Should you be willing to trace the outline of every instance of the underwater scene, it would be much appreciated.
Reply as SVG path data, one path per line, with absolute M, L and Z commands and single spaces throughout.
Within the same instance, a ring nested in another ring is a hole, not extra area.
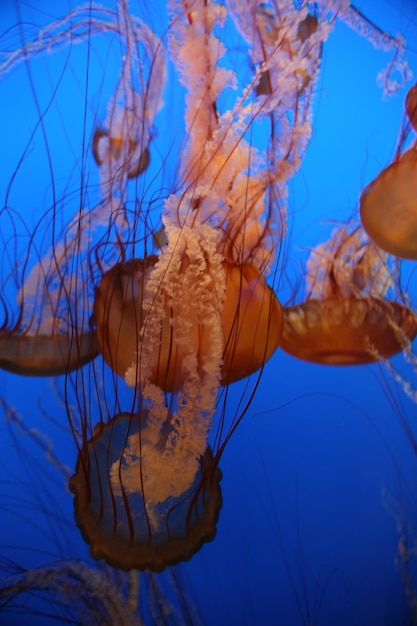
M 417 623 L 417 78 L 417 3 L 413 0 L 102 0 L 0 0 L 0 106 L 2 114 L 0 193 L 0 625 L 73 625 L 410 626 Z

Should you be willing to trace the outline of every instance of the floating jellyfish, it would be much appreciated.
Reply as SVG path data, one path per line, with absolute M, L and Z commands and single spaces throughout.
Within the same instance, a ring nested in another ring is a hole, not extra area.
M 416 243 L 417 227 L 417 141 L 412 146 L 401 153 L 401 144 L 395 160 L 379 174 L 362 192 L 360 200 L 360 214 L 362 223 L 369 236 L 384 250 L 389 253 L 401 258 L 417 260 L 417 247 Z M 408 92 L 405 102 L 405 107 L 408 123 L 416 131 L 417 111 L 417 87 L 413 86 Z M 403 131 L 400 143 L 405 139 Z
M 223 307 L 219 320 L 222 326 L 223 348 L 222 384 L 230 383 L 248 376 L 262 367 L 271 356 L 279 342 L 282 329 L 282 316 L 279 304 L 271 289 L 265 282 L 259 270 L 248 263 L 240 267 L 224 263 L 224 268 L 226 284 Z M 97 339 L 102 355 L 113 370 L 123 376 L 135 361 L 140 368 L 141 358 L 140 347 L 143 343 L 141 336 L 142 327 L 147 323 L 146 314 L 143 309 L 143 304 L 146 300 L 146 281 L 150 276 L 157 261 L 157 257 L 148 256 L 145 260 L 137 259 L 116 265 L 105 274 L 96 293 L 94 308 Z M 153 356 L 153 365 L 150 382 L 160 387 L 166 392 L 177 391 L 183 387 L 187 378 L 187 372 L 184 365 L 191 343 L 200 361 L 209 353 L 212 336 L 211 328 L 199 321 L 197 311 L 193 311 L 189 318 L 189 339 L 186 345 L 180 338 L 181 329 L 176 330 L 175 318 L 181 311 L 179 302 L 177 308 L 167 307 L 165 319 L 161 320 L 160 340 Z M 215 279 L 210 282 L 208 278 L 210 268 L 202 266 L 199 270 L 201 277 L 207 270 L 207 278 L 201 288 L 215 290 Z M 176 286 L 183 294 L 188 287 L 181 284 L 177 277 Z M 192 263 L 186 252 L 182 265 Z
M 309 114 L 313 87 L 317 78 L 322 43 L 330 30 L 326 14 L 314 30 L 316 40 L 308 42 L 309 80 L 305 80 L 307 38 L 299 36 L 299 22 L 307 19 L 307 10 L 292 9 L 287 17 L 288 38 L 278 47 L 268 40 L 268 28 L 259 14 L 258 44 L 247 51 L 256 70 L 242 91 L 230 108 L 222 108 L 222 97 L 230 88 L 239 89 L 234 69 L 223 63 L 224 47 L 219 37 L 226 21 L 226 7 L 195 2 L 190 12 L 171 2 L 173 18 L 169 30 L 169 52 L 180 81 L 186 86 L 185 137 L 179 166 L 180 188 L 167 196 L 162 213 L 165 241 L 158 254 L 122 261 L 104 273 L 95 295 L 94 317 L 100 349 L 107 364 L 135 392 L 134 410 L 120 412 L 96 427 L 82 445 L 76 471 L 69 484 L 75 495 L 75 517 L 93 555 L 123 569 L 144 568 L 158 570 L 191 556 L 204 542 L 213 538 L 221 503 L 218 462 L 226 440 L 215 435 L 216 449 L 207 448 L 214 425 L 219 388 L 260 371 L 279 345 L 282 329 L 281 306 L 266 279 L 274 266 L 276 242 L 284 234 L 286 185 L 301 163 L 310 132 Z M 229 8 L 238 33 L 249 42 L 253 42 L 253 23 L 231 2 Z M 269 149 L 261 152 L 249 139 L 247 130 L 258 123 Z M 269 63 L 269 92 L 261 95 L 257 87 L 265 61 Z M 289 57 L 294 61 L 293 70 L 284 82 L 278 68 Z M 273 13 L 278 33 L 282 27 L 279 13 Z M 115 379 L 118 390 L 123 382 Z
M 1 413 L 6 417 L 7 427 L 2 430 L 2 439 L 11 452 L 12 466 L 1 463 L 2 475 L 0 497 L 3 513 L 4 532 L 0 568 L 0 610 L 3 623 L 36 624 L 62 623 L 137 626 L 169 620 L 169 624 L 188 624 L 197 622 L 185 617 L 184 606 L 194 618 L 198 610 L 183 588 L 174 570 L 158 577 L 151 572 L 122 572 L 89 558 L 84 545 L 66 512 L 71 504 L 66 487 L 70 471 L 66 465 L 68 442 L 61 439 L 62 426 L 44 416 L 48 429 L 30 428 L 31 416 L 22 416 L 0 396 Z M 16 492 L 16 475 L 20 477 L 18 498 L 11 500 L 8 492 Z M 43 452 L 41 458 L 36 454 L 36 450 Z M 62 489 L 58 496 L 57 486 Z
M 356 365 L 386 359 L 403 350 L 408 349 L 417 332 L 417 317 L 407 303 L 393 298 L 398 286 L 387 255 L 369 240 L 361 227 L 356 227 L 353 231 L 344 226 L 334 231 L 330 239 L 313 250 L 307 263 L 306 289 L 307 297 L 303 303 L 284 308 L 284 329 L 280 347 L 292 355 L 305 360 L 330 365 Z
M 116 406 L 121 408 L 83 438 L 76 471 L 69 484 L 75 495 L 75 517 L 93 555 L 123 569 L 144 568 L 159 570 L 190 556 L 213 537 L 221 503 L 217 465 L 227 439 L 215 434 L 216 449 L 209 450 L 210 433 L 216 433 L 216 403 L 222 387 L 261 370 L 281 342 L 282 316 L 279 303 L 267 280 L 276 265 L 276 251 L 285 234 L 287 183 L 301 165 L 311 132 L 312 94 L 317 81 L 323 45 L 331 29 L 335 8 L 325 3 L 312 16 L 307 9 L 285 5 L 285 12 L 272 4 L 249 3 L 245 11 L 232 0 L 226 6 L 195 1 L 191 8 L 171 1 L 168 51 L 180 82 L 186 87 L 185 134 L 180 157 L 178 188 L 166 197 L 161 216 L 165 240 L 157 254 L 124 259 L 103 274 L 95 295 L 94 316 L 100 350 L 106 363 L 134 392 L 133 408 L 127 411 L 117 395 Z M 243 79 L 237 76 L 222 40 L 228 10 L 242 47 L 245 41 L 253 74 Z M 251 140 L 257 127 L 262 136 L 259 146 Z M 119 391 L 124 382 L 111 378 Z M 358 14 L 345 12 L 354 22 Z
M 72 246 L 54 245 L 43 258 L 39 259 L 34 236 L 28 236 L 28 228 L 25 224 L 20 237 L 26 239 L 28 247 L 22 259 L 13 259 L 13 267 L 8 271 L 6 261 L 3 266 L 4 281 L 2 285 L 1 307 L 3 314 L 3 319 L 0 329 L 0 367 L 11 372 L 27 376 L 55 376 L 79 368 L 97 356 L 98 350 L 95 334 L 89 324 L 88 317 L 83 309 L 84 299 L 74 288 L 76 280 L 64 284 L 62 278 L 74 260 Z M 2 223 L 3 230 L 2 237 L 6 238 L 6 221 L 4 213 Z M 6 294 L 13 294 L 16 303 L 8 303 Z M 19 275 L 21 266 L 25 270 Z

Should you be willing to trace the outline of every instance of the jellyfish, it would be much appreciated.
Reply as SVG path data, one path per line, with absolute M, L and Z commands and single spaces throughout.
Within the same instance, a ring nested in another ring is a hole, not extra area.
M 9 258 L 14 255 L 5 255 L 2 269 L 3 275 L 1 302 L 3 320 L 0 327 L 0 368 L 25 376 L 57 376 L 79 368 L 97 356 L 98 348 L 95 335 L 83 308 L 84 300 L 75 288 L 76 282 L 63 284 L 62 278 L 74 259 L 70 246 L 54 245 L 43 258 L 39 259 L 39 251 L 33 234 L 28 234 L 29 227 L 20 219 L 15 222 L 12 213 L 8 221 L 4 210 L 2 222 L 2 238 L 7 248 L 10 242 L 7 222 L 12 222 L 12 230 L 17 236 L 17 229 L 19 225 L 23 226 L 18 237 L 27 242 L 27 250 L 17 259 Z M 40 223 L 35 231 L 42 231 L 44 224 Z
M 299 358 L 318 363 L 333 365 L 356 365 L 387 359 L 400 351 L 408 349 L 417 332 L 417 318 L 407 302 L 388 296 L 398 290 L 394 272 L 387 255 L 368 239 L 360 225 L 352 230 L 346 225 L 334 230 L 329 240 L 313 249 L 307 263 L 307 274 L 306 281 L 307 297 L 303 303 L 284 308 L 284 329 L 281 344 L 282 349 Z
M 7 426 L 1 429 L 2 438 L 10 451 L 9 460 L 13 459 L 13 465 L 1 464 L 2 476 L 0 499 L 3 510 L 4 533 L 0 567 L 0 611 L 4 622 L 13 623 L 17 620 L 20 624 L 67 623 L 137 626 L 168 620 L 170 624 L 199 623 L 198 609 L 189 591 L 184 589 L 175 571 L 159 576 L 151 572 L 142 573 L 135 571 L 128 573 L 112 568 L 89 557 L 66 511 L 72 505 L 66 487 L 70 472 L 66 464 L 68 444 L 71 440 L 70 432 L 66 441 L 61 438 L 62 426 L 43 415 L 48 427 L 40 429 L 32 426 L 31 416 L 19 412 L 0 397 L 1 412 L 7 419 Z M 18 497 L 12 501 L 9 494 L 16 489 L 16 475 L 20 476 Z M 36 454 L 36 450 L 41 450 L 41 456 Z M 18 551 L 15 543 L 18 537 Z
M 329 34 L 335 14 L 334 7 L 325 5 L 311 15 L 307 7 L 286 7 L 285 13 L 272 5 L 250 3 L 246 12 L 234 1 L 226 4 L 241 43 L 245 42 L 253 72 L 241 90 L 233 64 L 229 65 L 221 35 L 226 23 L 226 6 L 195 1 L 191 6 L 171 2 L 168 51 L 179 81 L 186 87 L 184 137 L 179 163 L 177 188 L 166 196 L 161 215 L 164 238 L 160 249 L 142 257 L 125 258 L 104 273 L 95 291 L 94 320 L 101 354 L 111 370 L 118 393 L 124 384 L 134 392 L 132 408 L 128 411 L 118 399 L 115 413 L 95 426 L 81 443 L 77 469 L 69 484 L 75 496 L 75 519 L 94 556 L 123 569 L 148 568 L 158 571 L 191 555 L 214 536 L 221 503 L 217 467 L 227 439 L 216 433 L 216 403 L 223 387 L 261 371 L 280 343 L 282 328 L 281 307 L 267 280 L 276 265 L 276 252 L 285 234 L 287 184 L 302 163 L 311 132 L 312 95 L 317 82 L 323 45 Z M 255 128 L 259 127 L 266 150 L 251 140 Z M 213 434 L 216 447 L 210 451 Z M 239 415 L 229 431 L 240 421 Z M 233 100 L 231 90 L 238 94 Z
M 416 238 L 417 230 L 417 186 L 416 182 L 417 160 L 417 144 L 404 152 L 379 174 L 377 178 L 368 185 L 362 193 L 360 203 L 360 211 L 362 224 L 369 235 L 382 249 L 401 258 L 416 260 L 417 256 Z
M 416 174 L 417 168 L 417 142 L 413 141 L 411 146 L 407 147 L 406 142 L 411 128 L 416 132 L 417 88 L 415 84 L 408 92 L 405 99 L 405 122 L 401 131 L 395 157 L 392 163 L 381 171 L 377 177 L 367 185 L 360 196 L 360 214 L 362 224 L 368 234 L 383 250 L 400 258 L 417 260 L 417 248 L 415 242 L 417 230 L 417 205 L 416 201 L 417 193 Z

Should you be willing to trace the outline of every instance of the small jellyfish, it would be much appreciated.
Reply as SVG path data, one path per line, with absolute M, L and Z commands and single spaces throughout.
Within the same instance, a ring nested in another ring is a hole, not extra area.
M 313 250 L 307 264 L 307 299 L 299 305 L 284 307 L 284 328 L 281 343 L 282 349 L 296 357 L 312 362 L 331 365 L 354 365 L 368 363 L 388 358 L 408 347 L 417 332 L 417 317 L 407 304 L 386 296 L 395 288 L 395 277 L 390 269 L 387 257 L 372 241 L 367 240 L 365 232 L 359 227 L 349 233 L 349 227 L 345 226 L 334 231 L 330 239 Z
M 121 167 L 127 166 L 127 179 L 137 178 L 149 166 L 150 156 L 148 147 L 142 148 L 135 139 L 129 139 L 126 147 L 124 144 L 125 139 L 122 134 L 116 135 L 111 134 L 108 130 L 97 128 L 94 133 L 93 142 L 93 155 L 97 165 L 101 166 L 107 160 L 114 161 L 121 160 L 121 154 L 126 153 L 125 157 L 122 161 Z

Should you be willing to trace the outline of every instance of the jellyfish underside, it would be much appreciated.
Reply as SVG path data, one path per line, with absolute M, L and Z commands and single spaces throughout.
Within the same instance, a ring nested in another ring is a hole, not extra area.
M 354 365 L 370 363 L 388 358 L 401 351 L 407 343 L 413 339 L 417 332 L 417 318 L 408 308 L 397 302 L 372 297 L 364 298 L 340 298 L 336 296 L 322 300 L 311 299 L 299 305 L 284 309 L 284 329 L 280 347 L 290 354 L 304 360 L 321 364 L 334 365 Z
M 61 333 L 53 335 L 31 334 L 26 332 L 3 330 L 0 334 L 0 368 L 10 372 L 26 376 L 55 376 L 68 373 L 81 367 L 98 356 L 98 348 L 95 333 L 89 331 L 81 333 Z
M 186 492 L 174 497 L 169 497 L 162 502 L 153 502 L 153 493 L 141 493 L 142 459 L 138 456 L 136 465 L 138 489 L 134 491 L 124 484 L 124 475 L 121 468 L 126 441 L 133 436 L 146 439 L 146 420 L 123 412 L 111 420 L 107 425 L 98 427 L 94 435 L 83 447 L 79 455 L 76 470 L 70 481 L 70 490 L 75 494 L 74 513 L 76 521 L 85 540 L 89 544 L 92 558 L 103 559 L 112 566 L 127 571 L 131 569 L 161 571 L 167 566 L 190 558 L 204 543 L 212 540 L 216 533 L 216 524 L 222 504 L 220 483 L 222 476 L 209 447 L 199 461 L 199 469 L 192 484 Z
M 279 343 L 282 332 L 282 312 L 279 302 L 259 271 L 252 265 L 234 266 L 224 262 L 226 277 L 226 294 L 221 318 L 223 326 L 224 346 L 222 384 L 228 384 L 248 376 L 259 369 L 272 355 Z M 144 260 L 138 259 L 118 264 L 105 274 L 95 296 L 94 314 L 97 330 L 97 338 L 101 353 L 108 365 L 122 377 L 128 369 L 135 362 L 140 369 L 140 331 L 145 318 L 142 310 L 143 282 L 157 261 L 157 257 L 151 256 Z M 176 314 L 167 307 L 167 315 L 161 326 L 160 346 L 155 355 L 152 382 L 167 392 L 177 391 L 184 383 L 181 367 L 183 356 L 181 348 L 177 343 L 170 318 Z M 196 319 L 190 332 L 190 340 L 195 346 L 198 353 L 204 353 L 210 339 L 209 334 L 201 329 Z
M 401 258 L 417 260 L 417 149 L 414 147 L 405 152 L 402 156 L 382 171 L 377 178 L 368 185 L 361 195 L 360 204 L 361 221 L 368 235 L 385 251 Z

